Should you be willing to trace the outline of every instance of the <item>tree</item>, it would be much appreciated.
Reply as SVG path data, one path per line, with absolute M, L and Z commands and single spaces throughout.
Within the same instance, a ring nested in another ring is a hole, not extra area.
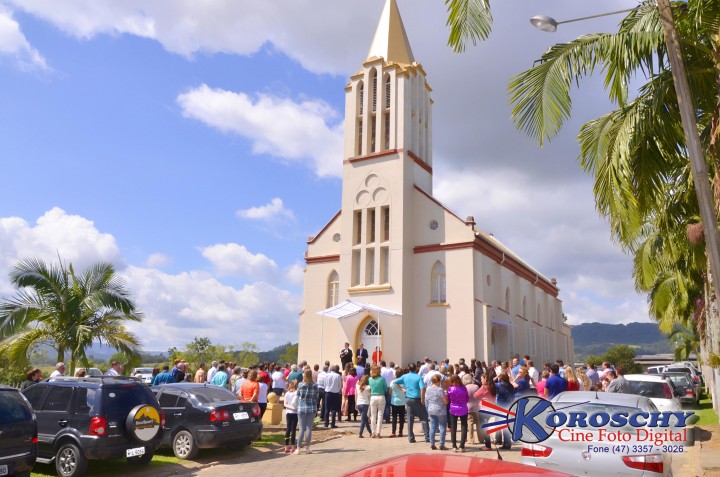
M 121 351 L 117 351 L 108 359 L 106 364 L 108 368 L 111 366 L 112 362 L 117 362 L 122 364 L 124 369 L 122 374 L 125 375 L 129 375 L 129 374 L 133 368 L 140 367 L 142 363 L 142 358 L 140 352 L 128 353 Z
M 635 351 L 630 347 L 626 345 L 617 345 L 608 349 L 608 350 L 603 357 L 603 361 L 606 361 L 616 366 L 620 365 L 624 366 L 625 372 L 627 374 L 639 373 L 642 372 L 642 366 L 634 361 Z
M 259 361 L 258 350 L 256 345 L 252 343 L 248 342 L 243 342 L 240 346 L 240 351 L 237 355 L 237 364 L 243 367 L 248 367 L 257 364 Z
M 215 356 L 214 352 L 216 347 L 212 345 L 212 343 L 210 339 L 206 337 L 200 337 L 202 338 L 195 337 L 192 342 L 187 345 L 185 354 L 185 358 L 196 370 L 200 363 L 208 363 L 212 361 Z
M 286 348 L 284 352 L 280 355 L 279 360 L 280 363 L 297 363 L 298 359 L 298 351 L 299 343 L 293 344 L 288 343 Z
M 692 353 L 699 357 L 700 347 L 700 339 L 694 325 L 684 326 L 680 324 L 676 324 L 669 338 L 670 343 L 674 346 L 674 356 L 677 361 L 682 361 L 689 360 Z
M 94 343 L 105 343 L 120 351 L 131 353 L 136 351 L 139 343 L 137 338 L 123 327 L 126 320 L 140 322 L 143 317 L 125 288 L 124 281 L 116 275 L 114 268 L 111 264 L 102 262 L 94 264 L 77 275 L 71 263 L 67 267 L 61 260 L 59 265 L 47 264 L 39 259 L 24 259 L 10 271 L 10 281 L 17 289 L 17 295 L 0 302 L 0 354 L 6 353 L 11 360 L 21 367 L 27 365 L 29 352 L 35 344 L 48 344 L 57 351 L 57 361 L 65 361 L 66 352 L 70 355 L 70 369 L 74 369 L 77 362 L 87 365 L 86 349 Z

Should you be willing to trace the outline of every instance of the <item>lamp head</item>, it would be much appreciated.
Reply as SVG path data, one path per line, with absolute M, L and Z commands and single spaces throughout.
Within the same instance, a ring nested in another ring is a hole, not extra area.
M 557 30 L 558 22 L 553 18 L 548 16 L 542 15 L 538 15 L 531 18 L 530 21 L 533 26 L 543 31 L 548 32 L 556 32 Z

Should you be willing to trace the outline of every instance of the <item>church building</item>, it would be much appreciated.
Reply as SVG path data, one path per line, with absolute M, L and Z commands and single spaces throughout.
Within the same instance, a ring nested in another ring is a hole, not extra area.
M 570 325 L 565 324 L 556 279 L 547 279 L 493 237 L 480 231 L 472 217 L 461 218 L 433 197 L 432 122 L 432 99 L 424 68 L 414 58 L 395 0 L 387 0 L 366 61 L 346 86 L 342 199 L 340 211 L 307 244 L 298 356 L 312 364 L 327 360 L 339 364 L 339 352 L 347 341 L 355 352 L 362 342 L 371 355 L 377 346 L 384 360 L 405 364 L 428 357 L 438 361 L 445 359 L 508 360 L 512 354 L 530 355 L 538 366 L 543 362 L 559 359 L 572 364 L 573 344 Z

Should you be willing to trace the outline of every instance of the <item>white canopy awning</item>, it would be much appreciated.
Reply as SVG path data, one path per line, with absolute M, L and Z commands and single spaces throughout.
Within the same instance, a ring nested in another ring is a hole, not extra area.
M 379 314 L 386 315 L 400 316 L 402 314 L 393 311 L 384 309 L 373 305 L 357 302 L 350 300 L 346 300 L 332 307 L 320 311 L 315 314 L 339 319 L 347 317 L 366 311 L 374 312 Z
M 506 321 L 499 319 L 495 319 L 494 317 L 491 321 L 492 324 L 502 326 L 515 327 L 516 325 L 510 321 Z

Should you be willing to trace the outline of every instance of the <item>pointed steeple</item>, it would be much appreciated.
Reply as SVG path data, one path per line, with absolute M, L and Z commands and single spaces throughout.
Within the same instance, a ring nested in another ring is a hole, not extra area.
M 403 64 L 411 64 L 415 61 L 412 52 L 397 5 L 396 0 L 387 0 L 384 8 L 372 43 L 368 54 L 368 58 L 377 57 L 383 57 L 385 61 Z

